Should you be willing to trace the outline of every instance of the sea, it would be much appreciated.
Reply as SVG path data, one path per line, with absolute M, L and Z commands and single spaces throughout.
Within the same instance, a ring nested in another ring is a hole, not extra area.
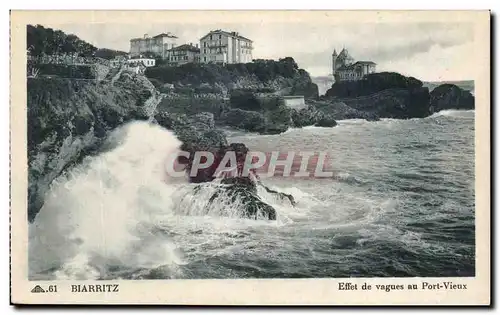
M 229 131 L 230 142 L 244 142 L 251 150 L 270 151 L 328 151 L 335 176 L 328 178 L 304 178 L 274 177 L 262 179 L 268 187 L 293 195 L 297 203 L 295 207 L 260 189 L 259 196 L 277 210 L 277 221 L 244 219 L 237 203 L 221 199 L 207 212 L 205 205 L 218 183 L 201 184 L 202 195 L 194 193 L 195 184 L 187 184 L 184 178 L 170 178 L 164 174 L 165 156 L 177 149 L 180 143 L 172 133 L 158 126 L 136 122 L 115 131 L 110 149 L 95 157 L 90 157 L 55 181 L 46 197 L 44 206 L 29 228 L 29 279 L 206 279 L 265 278 L 402 277 L 475 277 L 475 188 L 474 111 L 445 110 L 426 118 L 402 120 L 385 119 L 375 122 L 360 120 L 339 121 L 335 128 L 309 127 L 289 130 L 280 135 L 260 135 Z

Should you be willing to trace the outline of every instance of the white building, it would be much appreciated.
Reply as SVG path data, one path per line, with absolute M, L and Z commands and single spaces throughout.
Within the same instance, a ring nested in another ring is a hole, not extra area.
M 355 61 L 354 59 L 345 48 L 337 55 L 336 51 L 335 49 L 332 55 L 332 72 L 335 80 L 346 81 L 353 81 L 362 79 L 365 75 L 376 72 L 376 64 L 372 61 Z
M 214 30 L 216 31 L 211 31 L 200 39 L 200 63 L 219 63 L 224 64 L 245 63 L 252 62 L 253 41 L 240 35 L 236 32 L 229 32 L 221 30 Z
M 130 56 L 137 56 L 141 54 L 152 53 L 156 54 L 162 58 L 166 58 L 167 54 L 167 51 L 175 47 L 176 47 L 178 37 L 169 32 L 167 33 L 162 33 L 152 37 L 150 37 L 146 33 L 143 38 L 135 38 L 130 40 Z
M 126 61 L 129 66 L 136 66 L 140 64 L 144 65 L 146 67 L 151 67 L 155 66 L 156 60 L 151 58 L 142 58 L 142 56 L 138 58 L 133 58 L 129 59 Z

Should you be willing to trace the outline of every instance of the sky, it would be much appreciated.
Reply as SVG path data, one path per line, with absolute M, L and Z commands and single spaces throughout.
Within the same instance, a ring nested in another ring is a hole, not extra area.
M 474 30 L 472 24 L 456 22 L 368 23 L 363 22 L 338 24 L 288 23 L 261 23 L 199 23 L 193 24 L 167 23 L 114 24 L 110 23 L 100 24 L 44 24 L 44 26 L 59 29 L 67 33 L 72 33 L 98 47 L 129 51 L 130 39 L 135 37 L 152 36 L 164 32 L 170 32 L 179 37 L 178 44 L 189 43 L 198 43 L 200 38 L 211 30 L 220 29 L 237 32 L 254 41 L 253 58 L 268 58 L 275 59 L 290 56 L 294 58 L 298 64 L 313 76 L 322 76 L 331 74 L 331 56 L 334 49 L 338 52 L 345 47 L 355 60 L 374 61 L 377 65 L 377 71 L 394 71 L 426 81 L 473 80 L 474 70 L 474 63 L 470 61 L 474 54 Z

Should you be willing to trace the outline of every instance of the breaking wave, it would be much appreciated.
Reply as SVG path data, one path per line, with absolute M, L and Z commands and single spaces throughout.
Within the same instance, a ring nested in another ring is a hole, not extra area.
M 444 116 L 448 117 L 461 118 L 461 117 L 468 118 L 472 116 L 470 115 L 475 113 L 475 110 L 464 110 L 450 109 L 448 110 L 442 110 L 428 117 L 428 118 L 432 118 Z
M 169 229 L 176 229 L 174 221 L 183 216 L 196 217 L 211 217 L 220 220 L 236 219 L 250 221 L 242 218 L 243 207 L 237 202 L 232 202 L 229 196 L 222 194 L 207 208 L 207 201 L 221 183 L 188 184 L 186 178 L 172 178 L 166 176 L 165 168 L 166 158 L 179 151 L 181 143 L 171 132 L 158 126 L 144 122 L 134 122 L 117 129 L 109 136 L 105 145 L 106 151 L 95 157 L 89 157 L 81 164 L 67 172 L 53 183 L 42 208 L 29 228 L 30 276 L 37 277 L 42 274 L 61 279 L 103 279 L 115 270 L 135 272 L 142 269 L 149 270 L 162 267 L 168 277 L 182 277 L 178 266 L 184 264 L 180 250 L 170 238 L 164 223 L 170 224 Z M 265 192 L 259 190 L 262 199 L 275 207 L 279 214 L 277 222 L 264 224 L 280 224 L 291 221 L 286 212 L 287 205 L 274 199 Z
M 175 191 L 171 185 L 166 185 L 170 179 L 164 176 L 164 162 L 168 153 L 177 151 L 181 144 L 172 133 L 155 125 L 143 122 L 134 122 L 114 131 L 109 138 L 108 145 L 115 148 L 96 157 L 86 159 L 82 164 L 69 171 L 53 183 L 44 205 L 29 229 L 30 275 L 53 270 L 56 277 L 84 279 L 100 277 L 109 269 L 117 266 L 135 268 L 149 268 L 161 265 L 173 265 L 182 263 L 175 246 L 159 233 L 155 233 L 155 217 L 164 215 L 173 206 L 171 196 Z

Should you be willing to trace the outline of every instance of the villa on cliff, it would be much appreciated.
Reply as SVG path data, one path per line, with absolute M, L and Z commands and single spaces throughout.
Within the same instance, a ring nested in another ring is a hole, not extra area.
M 200 61 L 204 63 L 217 63 L 224 64 L 245 63 L 252 62 L 253 41 L 243 36 L 236 32 L 226 32 L 228 31 L 218 30 L 211 31 L 200 39 L 200 46 L 201 52 Z
M 130 56 L 135 57 L 151 53 L 158 56 L 169 64 L 174 65 L 179 65 L 187 63 L 215 63 L 224 64 L 245 63 L 252 62 L 253 41 L 233 31 L 230 32 L 218 29 L 209 32 L 199 39 L 199 44 L 183 44 L 178 46 L 178 37 L 169 32 L 150 37 L 146 34 L 141 38 L 135 38 L 130 40 Z
M 162 33 L 152 37 L 149 37 L 148 34 L 144 34 L 143 38 L 135 38 L 130 40 L 130 55 L 134 57 L 142 54 L 143 55 L 147 53 L 153 53 L 163 58 L 167 58 L 169 50 L 177 46 L 177 41 L 178 37 L 169 32 L 167 33 Z
M 332 73 L 336 81 L 354 81 L 359 80 L 368 74 L 376 72 L 376 64 L 372 61 L 355 61 L 353 57 L 349 53 L 347 49 L 343 48 L 341 52 L 338 55 L 335 49 L 332 55 Z

